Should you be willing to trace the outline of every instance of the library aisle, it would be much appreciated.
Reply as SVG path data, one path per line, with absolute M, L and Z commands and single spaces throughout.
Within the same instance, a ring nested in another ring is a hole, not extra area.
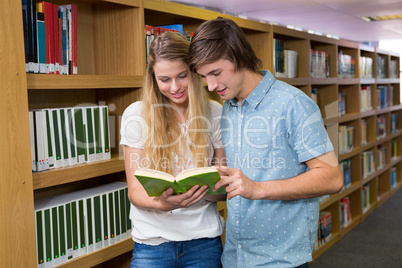
M 398 190 L 385 202 L 379 208 L 374 211 L 359 225 L 351 231 L 337 243 L 319 257 L 311 264 L 311 268 L 337 268 L 341 267 L 346 268 L 355 268 L 362 267 L 366 268 L 391 267 L 402 267 L 402 210 L 401 206 L 402 202 L 402 191 Z

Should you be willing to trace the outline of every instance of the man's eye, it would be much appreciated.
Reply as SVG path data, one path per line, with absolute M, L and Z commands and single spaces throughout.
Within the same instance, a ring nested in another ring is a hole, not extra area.
M 222 73 L 220 72 L 216 73 L 213 73 L 213 76 L 218 76 Z

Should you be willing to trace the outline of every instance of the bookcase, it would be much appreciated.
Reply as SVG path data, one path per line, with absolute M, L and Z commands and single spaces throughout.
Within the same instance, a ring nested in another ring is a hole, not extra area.
M 0 258 L 6 267 L 32 267 L 36 266 L 34 207 L 35 200 L 113 181 L 125 181 L 124 165 L 119 148 L 119 122 L 124 109 L 139 98 L 146 66 L 145 59 L 144 25 L 183 24 L 186 31 L 194 31 L 202 22 L 219 16 L 232 18 L 244 31 L 257 55 L 263 62 L 263 68 L 272 70 L 274 64 L 272 47 L 275 39 L 282 39 L 285 49 L 297 51 L 298 57 L 296 78 L 277 78 L 297 87 L 309 96 L 315 96 L 339 161 L 350 159 L 351 177 L 351 186 L 340 193 L 332 195 L 321 203 L 319 209 L 332 212 L 332 238 L 314 251 L 314 258 L 318 257 L 362 221 L 396 191 L 400 188 L 402 171 L 401 150 L 402 107 L 400 101 L 399 55 L 363 46 L 353 42 L 331 39 L 281 27 L 230 16 L 211 11 L 160 0 L 73 0 L 78 7 L 78 76 L 25 74 L 23 30 L 20 1 L 6 0 L 0 12 L 1 75 L 1 138 L 3 147 L 0 189 L 1 209 L 0 228 L 6 230 L 4 239 L 0 243 Z M 28 109 L 71 107 L 89 104 L 108 105 L 111 127 L 112 159 L 103 161 L 32 173 L 29 154 Z M 128 239 L 68 262 L 61 267 L 127 267 L 131 259 L 132 239 Z M 311 50 L 321 51 L 328 55 L 328 77 L 311 78 Z M 337 54 L 341 52 L 355 58 L 354 78 L 338 78 Z M 354 127 L 353 149 L 347 152 L 338 153 L 338 126 Z M 378 85 L 390 87 L 394 98 L 391 105 L 376 109 L 376 89 Z M 341 228 L 340 200 L 346 197 L 350 200 L 351 224 Z M 371 86 L 371 110 L 361 111 L 360 106 L 360 93 L 362 86 Z M 362 157 L 369 150 L 374 157 L 374 171 L 363 178 Z M 359 60 L 363 57 L 371 59 L 373 66 L 372 76 L 361 77 L 362 66 Z M 345 115 L 339 116 L 338 93 L 345 95 Z M 384 119 L 386 136 L 378 138 L 378 119 L 382 115 Z M 385 149 L 385 162 L 379 170 L 376 166 L 377 152 Z M 362 208 L 362 199 L 368 188 L 369 194 L 367 210 Z M 217 207 L 224 217 L 227 209 L 222 201 Z M 362 143 L 362 123 L 366 126 L 366 141 Z M 381 77 L 377 76 L 379 61 L 383 63 Z M 49 0 L 55 4 L 65 4 L 60 0 Z

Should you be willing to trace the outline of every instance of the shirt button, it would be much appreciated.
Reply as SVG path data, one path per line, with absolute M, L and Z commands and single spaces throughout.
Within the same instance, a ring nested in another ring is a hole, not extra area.
M 238 248 L 241 249 L 241 245 L 239 243 Z

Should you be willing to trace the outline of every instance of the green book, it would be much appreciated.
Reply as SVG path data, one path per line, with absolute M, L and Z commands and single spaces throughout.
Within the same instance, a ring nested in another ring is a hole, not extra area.
M 222 187 L 215 192 L 213 192 L 213 187 L 220 179 L 219 173 L 215 167 L 204 167 L 200 168 L 188 169 L 179 174 L 175 177 L 167 173 L 155 170 L 145 169 L 137 169 L 134 174 L 135 176 L 143 186 L 149 196 L 160 196 L 166 189 L 173 188 L 175 194 L 181 194 L 186 192 L 195 185 L 201 186 L 206 185 L 210 186 L 207 194 L 211 195 L 218 194 L 226 194 L 224 188 Z

